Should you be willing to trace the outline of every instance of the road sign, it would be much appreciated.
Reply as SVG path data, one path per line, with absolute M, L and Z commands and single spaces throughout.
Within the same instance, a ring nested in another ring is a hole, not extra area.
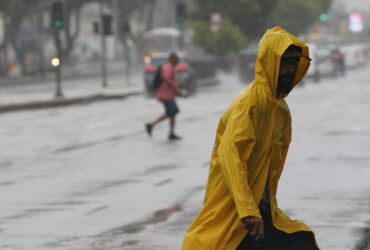
M 354 33 L 358 33 L 363 31 L 364 27 L 363 22 L 363 17 L 362 13 L 358 12 L 353 12 L 349 14 L 349 30 Z
M 220 32 L 221 28 L 222 15 L 218 12 L 213 12 L 211 16 L 211 20 L 210 29 L 213 33 L 216 33 Z

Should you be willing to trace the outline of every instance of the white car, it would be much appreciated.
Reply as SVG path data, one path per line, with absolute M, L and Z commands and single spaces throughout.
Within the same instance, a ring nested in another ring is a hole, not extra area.
M 369 47 L 368 45 L 360 44 L 354 44 L 348 46 L 342 47 L 343 52 L 346 60 L 346 65 L 348 69 L 355 69 L 365 65 L 367 63 L 369 55 Z

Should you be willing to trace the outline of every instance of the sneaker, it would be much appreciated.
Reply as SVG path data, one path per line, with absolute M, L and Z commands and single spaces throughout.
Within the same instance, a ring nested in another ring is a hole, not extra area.
M 170 134 L 168 138 L 170 140 L 181 140 L 182 138 L 174 134 Z
M 149 124 L 145 124 L 146 131 L 150 138 L 152 135 L 152 131 L 153 125 Z

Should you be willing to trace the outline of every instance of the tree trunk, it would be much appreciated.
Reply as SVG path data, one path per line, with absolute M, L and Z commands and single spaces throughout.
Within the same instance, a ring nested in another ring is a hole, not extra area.
M 147 19 L 146 29 L 147 31 L 153 29 L 154 13 L 155 8 L 157 1 L 158 0 L 152 0 L 149 5 Z
M 17 61 L 19 64 L 21 68 L 21 71 L 22 75 L 26 75 L 27 71 L 26 73 L 25 54 L 25 48 L 24 48 L 19 40 L 19 36 L 18 38 L 19 33 L 20 25 L 14 25 L 10 26 L 10 28 L 11 31 L 9 35 L 10 41 L 13 48 L 15 52 Z
M 8 74 L 8 56 L 7 51 L 8 45 L 7 47 L 8 42 L 8 38 L 7 33 L 5 28 L 3 44 L 0 47 L 0 75 L 3 76 L 7 76 Z
M 73 48 L 75 41 L 77 38 L 80 32 L 80 14 L 82 6 L 82 3 L 78 3 L 78 4 L 74 6 L 69 2 L 70 1 L 66 2 L 65 15 L 64 19 L 65 19 L 64 23 L 65 25 L 64 29 L 65 35 L 64 37 L 66 46 L 63 48 L 62 53 L 63 57 L 68 57 L 70 54 Z M 71 19 L 72 14 L 74 14 L 75 18 L 75 22 L 76 28 L 75 26 L 75 31 L 72 35 L 70 17 Z

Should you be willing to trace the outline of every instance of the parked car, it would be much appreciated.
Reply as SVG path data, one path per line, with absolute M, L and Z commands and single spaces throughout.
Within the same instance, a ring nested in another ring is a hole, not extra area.
M 184 90 L 186 95 L 193 95 L 196 91 L 197 85 L 194 76 L 194 72 L 183 54 L 178 53 L 179 57 L 179 62 L 176 66 L 178 85 L 180 89 Z M 145 57 L 144 81 L 145 85 L 145 90 L 148 96 L 154 96 L 156 92 L 153 87 L 153 80 L 156 72 L 159 67 L 168 61 L 169 53 L 158 53 L 151 56 L 152 57 Z
M 319 70 L 321 76 L 326 77 L 332 77 L 337 78 L 335 77 L 343 76 L 345 73 L 345 62 L 343 53 L 337 48 L 326 48 L 324 47 L 317 50 L 318 59 L 317 62 Z
M 254 81 L 255 77 L 255 67 L 257 55 L 257 49 L 254 49 L 251 48 L 244 50 L 239 54 L 237 64 L 239 78 L 242 83 L 248 84 L 253 81 Z
M 346 64 L 348 68 L 349 69 L 356 69 L 363 66 L 368 62 L 369 58 L 369 49 L 368 45 L 360 44 L 351 44 L 353 45 L 348 45 L 343 47 L 343 51 L 346 59 Z

